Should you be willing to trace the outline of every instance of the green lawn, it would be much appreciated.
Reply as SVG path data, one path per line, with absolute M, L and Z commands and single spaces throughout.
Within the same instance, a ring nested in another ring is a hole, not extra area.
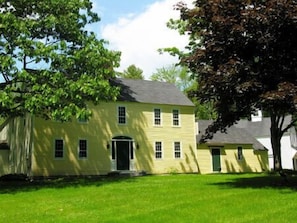
M 123 178 L 62 179 L 28 182 L 0 182 L 0 222 L 14 223 L 23 222 L 86 222 L 139 222 L 143 223 L 168 222 L 226 222 L 230 223 L 237 222 L 287 222 L 297 222 L 297 179 L 293 178 L 289 179 L 289 183 L 284 183 L 280 177 L 262 174 L 218 175 L 191 175 L 172 175 Z

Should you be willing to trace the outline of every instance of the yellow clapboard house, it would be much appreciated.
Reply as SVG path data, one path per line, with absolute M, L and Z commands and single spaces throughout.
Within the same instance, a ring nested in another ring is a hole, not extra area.
M 46 176 L 99 175 L 105 175 L 111 173 L 140 174 L 187 173 L 240 172 L 259 172 L 267 169 L 268 162 L 267 157 L 267 150 L 260 144 L 255 147 L 254 142 L 243 140 L 245 137 L 239 138 L 237 142 L 214 141 L 204 144 L 197 143 L 200 137 L 195 119 L 193 103 L 172 84 L 163 82 L 127 79 L 117 79 L 112 81 L 113 85 L 120 87 L 121 93 L 116 102 L 102 102 L 97 105 L 87 104 L 92 113 L 90 120 L 78 120 L 74 119 L 70 122 L 63 123 L 56 121 L 42 119 L 28 114 L 23 117 L 13 118 L 6 121 L 7 125 L 2 130 L 0 136 L 0 176 L 11 174 L 23 174 L 30 177 Z M 242 159 L 237 158 L 240 147 L 242 151 Z M 199 128 L 202 133 L 203 123 L 202 120 Z
M 32 176 L 75 175 L 96 175 L 107 174 L 114 171 L 126 173 L 136 173 L 143 172 L 156 174 L 160 173 L 181 172 L 197 172 L 196 151 L 196 139 L 194 111 L 194 104 L 173 85 L 165 82 L 125 79 L 116 79 L 113 83 L 121 88 L 121 94 L 116 102 L 102 102 L 97 105 L 89 104 L 89 108 L 92 112 L 92 117 L 88 120 L 72 120 L 71 122 L 63 123 L 56 121 L 46 120 L 28 115 L 24 117 L 15 119 L 10 122 L 8 142 L 10 148 L 10 152 L 7 163 L 9 167 L 1 174 L 16 173 L 22 173 Z

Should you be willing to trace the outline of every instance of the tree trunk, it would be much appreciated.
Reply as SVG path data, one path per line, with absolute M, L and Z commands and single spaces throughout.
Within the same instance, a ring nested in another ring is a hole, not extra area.
M 271 115 L 271 125 L 270 129 L 271 135 L 271 142 L 273 154 L 274 164 L 274 171 L 282 171 L 281 152 L 281 143 L 282 133 L 281 128 L 279 125 L 279 123 L 280 117 L 279 117 L 275 115 Z

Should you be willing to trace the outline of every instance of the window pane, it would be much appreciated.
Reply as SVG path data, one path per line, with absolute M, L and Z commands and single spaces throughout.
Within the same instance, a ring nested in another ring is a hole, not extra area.
M 135 159 L 134 158 L 134 154 L 133 143 L 132 140 L 130 143 L 129 141 L 130 155 L 131 160 Z
M 155 158 L 157 159 L 161 159 L 162 157 L 162 143 L 160 142 L 155 142 Z
M 243 158 L 243 154 L 242 147 L 238 147 L 238 157 L 237 155 L 238 159 L 238 160 L 242 160 Z
M 178 126 L 179 124 L 179 111 L 178 110 L 174 110 L 172 111 L 173 119 L 173 124 L 174 126 Z
M 126 111 L 125 107 L 118 107 L 118 123 L 121 124 L 125 124 L 126 122 Z
M 79 140 L 79 158 L 86 158 L 87 156 L 87 140 Z
M 112 160 L 115 160 L 116 152 L 116 141 L 112 141 Z
M 80 123 L 86 123 L 87 122 L 87 118 L 86 115 L 83 115 L 79 117 L 78 120 Z
M 174 154 L 175 158 L 181 158 L 181 149 L 180 142 L 174 142 Z
M 63 158 L 63 140 L 59 139 L 57 140 L 55 140 L 55 158 Z
M 157 125 L 161 125 L 161 110 L 159 109 L 154 109 L 154 124 Z

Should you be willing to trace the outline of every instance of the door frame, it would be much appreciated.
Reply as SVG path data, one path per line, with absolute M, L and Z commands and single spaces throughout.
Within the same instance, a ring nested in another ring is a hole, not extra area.
M 211 164 L 212 168 L 212 172 L 221 172 L 221 148 L 219 147 L 211 147 L 211 157 L 212 161 L 211 163 L 212 165 Z M 214 154 L 214 151 L 218 151 L 220 153 L 218 154 Z M 214 159 L 215 157 L 219 159 Z M 215 167 L 218 166 L 218 168 Z M 217 162 L 219 163 L 216 163 Z
M 116 136 L 111 139 L 111 152 L 110 150 L 111 156 L 111 170 L 114 171 L 122 171 L 120 172 L 128 171 L 132 171 L 134 170 L 134 166 L 135 148 L 135 142 L 131 137 L 125 136 Z M 118 142 L 128 142 L 128 148 L 126 148 L 128 152 L 128 158 L 129 156 L 128 163 L 128 169 L 123 170 L 119 170 L 118 167 L 117 143 Z

